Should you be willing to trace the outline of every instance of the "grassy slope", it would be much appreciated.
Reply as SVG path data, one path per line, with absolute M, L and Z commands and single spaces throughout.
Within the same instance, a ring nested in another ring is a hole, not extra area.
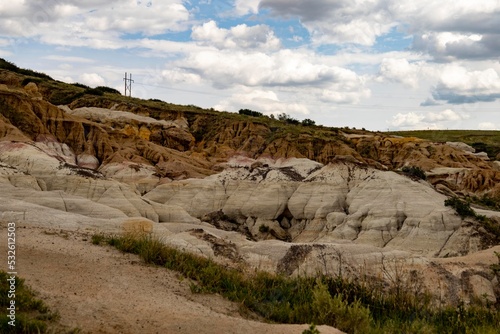
M 176 271 L 192 281 L 191 290 L 196 293 L 217 293 L 241 305 L 242 314 L 253 312 L 268 321 L 283 323 L 310 323 L 331 325 L 349 333 L 410 333 L 495 333 L 500 323 L 500 314 L 497 308 L 485 306 L 480 302 L 467 308 L 461 303 L 457 307 L 449 306 L 434 307 L 430 301 L 430 296 L 417 284 L 421 279 L 421 274 L 415 273 L 414 282 L 396 279 L 399 283 L 383 288 L 376 279 L 361 278 L 353 281 L 340 276 L 296 277 L 288 277 L 257 271 L 247 272 L 244 267 L 236 269 L 220 265 L 212 260 L 178 250 L 165 245 L 156 237 L 149 235 L 106 236 L 101 234 L 97 234 L 92 237 L 93 244 L 109 244 L 123 251 L 140 255 L 145 262 Z
M 389 132 L 388 134 L 406 137 L 416 137 L 433 141 L 434 142 L 463 142 L 476 148 L 476 151 L 482 151 L 488 153 L 490 158 L 495 158 L 500 152 L 500 131 L 472 130 L 418 130 L 414 131 L 403 131 Z

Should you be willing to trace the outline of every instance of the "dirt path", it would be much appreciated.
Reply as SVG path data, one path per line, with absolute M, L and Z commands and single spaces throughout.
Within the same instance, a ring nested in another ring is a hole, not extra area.
M 61 324 L 70 328 L 78 327 L 85 333 L 267 333 L 301 333 L 308 325 L 273 325 L 244 319 L 239 316 L 237 305 L 217 296 L 195 295 L 190 292 L 189 283 L 182 279 L 174 272 L 145 265 L 136 256 L 122 253 L 109 247 L 91 245 L 89 235 L 35 228 L 18 224 L 17 231 L 17 255 L 18 273 L 39 295 L 53 310 L 59 311 L 61 318 Z M 2 241 L 0 245 L 3 261 L 6 253 L 6 223 L 0 223 Z M 322 334 L 340 332 L 330 327 L 320 325 L 319 329 Z

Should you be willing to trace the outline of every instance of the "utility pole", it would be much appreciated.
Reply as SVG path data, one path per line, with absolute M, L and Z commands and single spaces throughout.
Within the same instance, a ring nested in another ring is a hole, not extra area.
M 127 92 L 128 92 L 128 96 L 131 97 L 132 86 L 132 82 L 134 82 L 134 80 L 132 80 L 132 75 L 131 73 L 129 78 L 127 78 L 127 72 L 125 72 L 125 76 L 123 80 L 124 80 L 125 84 L 125 96 L 127 96 Z

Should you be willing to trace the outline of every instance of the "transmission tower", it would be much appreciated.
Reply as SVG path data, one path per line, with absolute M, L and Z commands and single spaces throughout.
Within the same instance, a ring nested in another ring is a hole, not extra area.
M 125 96 L 127 96 L 127 92 L 128 92 L 128 96 L 131 97 L 132 86 L 132 82 L 134 82 L 134 80 L 132 80 L 132 75 L 131 73 L 129 78 L 127 78 L 127 72 L 125 72 L 125 76 L 123 80 L 124 80 L 125 84 Z

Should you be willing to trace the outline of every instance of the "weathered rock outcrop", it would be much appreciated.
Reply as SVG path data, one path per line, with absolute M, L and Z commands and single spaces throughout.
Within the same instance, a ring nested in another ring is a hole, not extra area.
M 294 159 L 285 162 L 281 161 L 252 169 L 250 164 L 226 168 L 222 173 L 200 180 L 177 181 L 160 185 L 144 196 L 150 200 L 170 205 L 182 206 L 192 217 L 200 218 L 212 212 L 220 211 L 236 222 L 245 226 L 255 238 L 266 238 L 270 232 L 279 239 L 297 242 L 331 242 L 337 240 L 348 240 L 361 244 L 407 250 L 428 256 L 450 256 L 467 253 L 469 240 L 457 239 L 455 245 L 447 244 L 451 237 L 461 228 L 462 220 L 448 207 L 444 206 L 445 196 L 438 193 L 427 183 L 414 181 L 404 176 L 391 172 L 384 172 L 361 165 L 344 162 L 338 162 L 323 166 L 312 161 Z
M 412 270 L 431 272 L 425 282 L 430 285 L 442 280 L 445 298 L 456 301 L 461 293 L 473 297 L 484 293 L 492 303 L 499 297 L 489 266 L 495 257 L 482 238 L 488 234 L 473 218 L 462 220 L 452 208 L 443 205 L 447 196 L 466 194 L 500 194 L 500 173 L 492 162 L 487 161 L 461 144 L 438 144 L 414 138 L 400 138 L 379 134 L 342 133 L 339 129 L 291 127 L 269 121 L 226 115 L 210 111 L 200 112 L 159 109 L 105 98 L 80 99 L 68 106 L 57 107 L 42 99 L 48 94 L 33 83 L 21 88 L 21 80 L 14 75 L 0 73 L 0 131 L 0 220 L 15 220 L 52 228 L 94 230 L 113 232 L 124 231 L 154 232 L 169 244 L 230 263 L 245 263 L 254 267 L 290 275 L 324 273 L 358 275 L 361 266 L 365 274 L 383 277 L 391 263 Z M 422 167 L 427 173 L 427 181 L 410 179 L 397 171 L 407 165 Z M 470 260 L 476 253 L 488 259 L 477 263 Z M 480 211 L 487 216 L 495 216 L 491 211 Z M 461 261 L 470 261 L 460 267 Z

